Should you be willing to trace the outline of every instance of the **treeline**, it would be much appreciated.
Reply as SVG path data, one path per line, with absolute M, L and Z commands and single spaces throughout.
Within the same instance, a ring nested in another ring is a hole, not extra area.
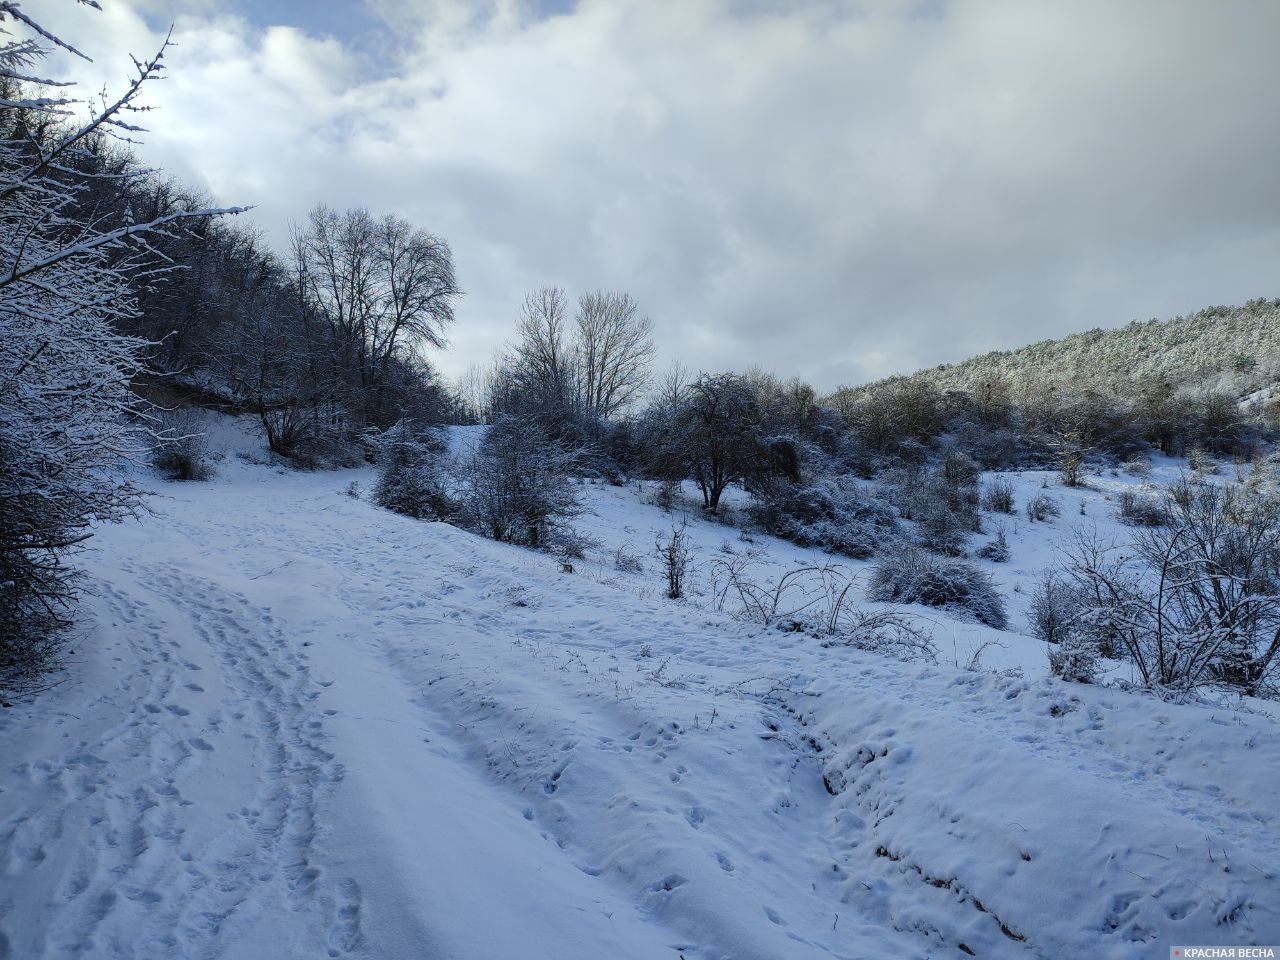
M 156 395 L 251 412 L 259 418 L 271 450 L 305 465 L 353 462 L 363 455 L 362 437 L 368 428 L 384 429 L 404 417 L 442 423 L 460 415 L 454 395 L 441 381 L 423 350 L 444 345 L 460 291 L 448 242 L 394 215 L 377 217 L 362 208 L 340 212 L 319 205 L 293 231 L 287 254 L 281 255 L 266 245 L 252 228 L 225 221 L 206 221 L 155 240 L 155 267 L 167 261 L 182 266 L 138 285 L 138 312 L 122 324 L 123 330 L 154 344 L 146 357 Z M 201 203 L 166 181 L 147 179 L 133 185 L 128 202 L 148 218 Z
M 148 343 L 135 385 L 160 401 L 190 401 L 258 415 L 272 451 L 304 464 L 349 461 L 360 454 L 362 433 L 369 427 L 384 429 L 405 416 L 438 423 L 461 416 L 457 401 L 429 363 L 424 349 L 443 346 L 461 292 L 448 242 L 395 215 L 376 216 L 361 208 L 339 212 L 319 204 L 293 229 L 287 251 L 274 251 L 251 225 L 223 217 L 192 216 L 215 203 L 142 164 L 129 143 L 110 137 L 110 123 L 79 137 L 71 150 L 58 148 L 73 133 L 57 112 L 0 107 L 0 135 L 8 146 L 10 167 L 37 166 L 56 151 L 60 161 L 42 174 L 66 196 L 58 211 L 71 233 L 85 225 L 164 224 L 135 234 L 132 242 L 111 248 L 108 262 L 130 287 L 130 305 L 113 319 L 116 331 Z M 10 102 L 20 87 L 10 80 Z
M 839 390 L 828 399 L 857 433 L 870 465 L 885 457 L 910 460 L 921 456 L 940 442 L 967 452 L 987 469 L 1042 465 L 1061 458 L 1064 448 L 1121 459 L 1150 448 L 1169 455 L 1184 455 L 1197 447 L 1219 456 L 1249 458 L 1260 438 L 1269 434 L 1275 425 L 1256 411 L 1247 411 L 1233 394 L 1217 391 L 1186 393 L 1168 378 L 1155 376 L 1139 382 L 1124 396 L 1091 388 L 1049 386 L 1043 382 L 1019 385 L 1000 378 L 986 378 L 967 390 L 942 390 L 924 375 L 889 379 L 857 390 Z

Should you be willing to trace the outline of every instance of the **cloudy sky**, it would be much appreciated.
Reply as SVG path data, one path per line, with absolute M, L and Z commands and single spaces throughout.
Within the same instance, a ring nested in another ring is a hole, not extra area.
M 828 388 L 1083 329 L 1280 294 L 1280 2 L 1239 0 L 812 2 L 773 0 L 492 0 L 295 0 L 101 0 L 104 13 L 47 0 L 24 5 L 81 46 L 96 62 L 77 68 L 92 90 L 125 77 L 129 53 L 146 54 L 174 26 L 169 79 L 152 87 L 146 158 L 226 202 L 257 205 L 252 217 L 282 249 L 289 225 L 317 202 L 399 213 L 450 240 L 466 296 L 441 367 L 452 375 L 489 356 L 509 333 L 523 292 L 542 284 L 628 289 L 656 322 L 663 358 L 706 370 L 760 365 Z

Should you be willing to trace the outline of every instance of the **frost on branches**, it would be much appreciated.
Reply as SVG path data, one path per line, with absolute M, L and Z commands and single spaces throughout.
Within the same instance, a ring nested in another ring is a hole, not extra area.
M 90 536 L 93 523 L 122 518 L 137 507 L 137 493 L 120 476 L 119 466 L 145 450 L 140 433 L 146 417 L 129 385 L 140 364 L 142 341 L 116 334 L 114 325 L 136 309 L 131 285 L 149 236 L 183 216 L 209 216 L 217 210 L 170 216 L 146 223 L 105 222 L 94 197 L 124 190 L 141 171 L 108 168 L 101 158 L 120 142 L 129 143 L 140 128 L 129 122 L 141 86 L 160 72 L 164 48 L 150 61 L 135 61 L 136 75 L 120 98 L 75 120 L 82 104 L 67 95 L 68 84 L 40 77 L 38 69 L 54 44 L 78 56 L 84 55 L 31 20 L 14 3 L 0 2 L 0 265 L 0 690 L 28 685 L 49 664 L 74 596 L 74 573 L 66 565 L 67 551 Z

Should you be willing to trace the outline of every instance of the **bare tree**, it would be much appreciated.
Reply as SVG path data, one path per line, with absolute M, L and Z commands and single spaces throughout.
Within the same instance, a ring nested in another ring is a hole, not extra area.
M 573 406 L 575 389 L 574 378 L 573 347 L 569 341 L 568 324 L 568 303 L 564 289 L 548 285 L 530 293 L 523 300 L 517 323 L 517 338 L 511 363 L 522 391 L 533 396 L 540 407 L 567 410 Z
M 649 369 L 654 351 L 651 319 L 639 315 L 636 301 L 627 293 L 596 291 L 581 295 L 575 319 L 576 331 L 575 356 L 579 382 L 578 387 L 585 413 L 600 419 L 608 419 L 631 405 L 649 381 Z
M 400 414 L 386 405 L 394 365 L 424 346 L 443 346 L 447 329 L 454 319 L 453 305 L 460 295 L 448 242 L 391 215 L 377 220 L 364 208 L 340 213 L 320 204 L 310 212 L 306 225 L 294 228 L 292 251 L 299 284 L 306 298 L 306 306 L 332 326 L 342 365 L 357 373 L 365 419 L 378 423 L 390 423 Z
M 571 321 L 565 290 L 550 285 L 531 292 L 524 300 L 517 323 L 516 340 L 505 358 L 513 380 L 511 400 L 525 413 L 532 413 L 561 424 L 575 417 L 593 421 L 609 420 L 630 406 L 648 383 L 649 365 L 653 352 L 652 323 L 640 315 L 635 301 L 628 294 L 598 291 L 581 296 Z

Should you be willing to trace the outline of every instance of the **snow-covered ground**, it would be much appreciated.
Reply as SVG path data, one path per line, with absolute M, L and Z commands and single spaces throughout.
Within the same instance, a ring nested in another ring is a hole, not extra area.
M 568 572 L 553 558 L 391 514 L 344 492 L 352 481 L 370 490 L 371 472 L 295 473 L 238 457 L 257 440 L 220 422 L 215 443 L 228 451 L 209 484 L 156 482 L 149 517 L 102 530 L 84 559 L 89 590 L 70 666 L 57 688 L 0 712 L 0 957 L 438 958 L 1164 957 L 1172 943 L 1280 943 L 1280 737 L 1264 703 L 1167 703 L 1119 689 L 1067 685 L 1047 677 L 1042 645 L 1026 637 L 919 610 L 940 648 L 940 664 L 904 663 L 745 622 L 716 607 L 707 576 L 713 557 L 763 546 L 754 568 L 761 580 L 827 557 L 690 515 L 700 595 L 679 603 L 662 598 L 653 543 L 673 522 L 638 489 L 590 485 L 578 527 L 600 543 Z M 1005 520 L 1013 559 L 992 569 L 1010 594 L 1013 631 L 1054 540 L 1082 520 L 1116 527 L 1107 494 L 1129 477 L 1101 477 L 1083 493 L 1051 489 L 1064 514 L 1050 525 Z M 1017 475 L 1019 505 L 1041 486 L 1041 475 Z M 615 570 L 617 550 L 640 558 L 644 572 Z M 963 665 L 989 639 L 977 672 Z

